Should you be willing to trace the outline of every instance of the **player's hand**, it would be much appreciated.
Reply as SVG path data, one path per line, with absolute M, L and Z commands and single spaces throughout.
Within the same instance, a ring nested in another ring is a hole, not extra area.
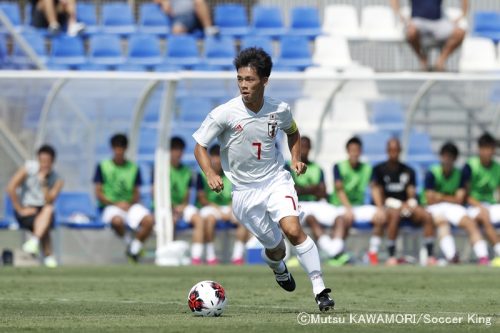
M 305 163 L 298 161 L 292 161 L 291 168 L 297 175 L 300 175 L 305 173 L 307 169 L 307 165 Z
M 352 209 L 353 208 L 347 208 L 344 215 L 347 221 L 348 220 L 350 222 L 354 221 L 354 215 Z
M 118 202 L 114 204 L 116 206 L 121 209 L 125 211 L 128 211 L 131 206 L 130 203 L 126 202 Z
M 217 174 L 213 173 L 209 173 L 208 175 L 207 173 L 207 182 L 211 190 L 215 191 L 217 193 L 221 192 L 224 188 L 223 182 L 221 177 Z
M 35 215 L 37 213 L 37 209 L 33 207 L 22 207 L 18 212 L 19 215 L 23 217 Z

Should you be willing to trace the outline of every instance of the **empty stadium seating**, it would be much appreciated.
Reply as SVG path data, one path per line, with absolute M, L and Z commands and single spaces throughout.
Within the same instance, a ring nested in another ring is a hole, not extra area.
M 258 35 L 269 36 L 276 39 L 286 34 L 286 30 L 283 21 L 282 13 L 280 8 L 276 6 L 265 6 L 257 5 L 253 7 L 252 14 L 253 19 L 252 21 L 253 33 Z
M 159 36 L 164 38 L 168 35 L 170 31 L 170 27 L 171 23 L 169 17 L 163 13 L 159 5 L 152 3 L 144 3 L 140 5 L 139 28 L 139 32 L 147 34 L 155 34 Z
M 220 30 L 220 33 L 223 35 L 231 36 L 240 38 L 250 33 L 250 29 L 248 23 L 248 19 L 247 15 L 246 10 L 243 5 L 239 4 L 220 4 L 215 6 L 214 13 L 214 21 Z
M 125 63 L 125 58 L 122 54 L 121 46 L 119 37 L 115 35 L 100 34 L 91 37 L 89 41 L 89 61 L 94 64 L 110 65 L 114 66 Z
M 318 9 L 314 7 L 302 6 L 292 8 L 291 15 L 291 19 L 290 28 L 288 34 L 308 37 L 310 38 L 314 38 L 321 34 L 321 28 Z

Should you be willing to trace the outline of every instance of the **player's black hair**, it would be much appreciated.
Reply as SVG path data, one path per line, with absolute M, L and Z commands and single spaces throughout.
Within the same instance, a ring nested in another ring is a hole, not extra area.
M 346 144 L 346 150 L 351 144 L 355 144 L 357 145 L 361 148 L 363 147 L 362 142 L 360 138 L 356 136 L 354 136 L 349 139 Z
M 172 149 L 177 149 L 184 150 L 186 146 L 186 144 L 184 140 L 180 137 L 179 136 L 175 136 L 171 138 L 170 147 Z
M 486 132 L 480 136 L 478 140 L 478 146 L 481 147 L 493 147 L 496 145 L 496 141 L 495 139 L 490 133 Z
M 216 144 L 212 145 L 209 149 L 209 154 L 212 156 L 220 156 L 220 146 L 219 144 Z
M 445 143 L 444 143 L 440 150 L 440 155 L 448 154 L 452 156 L 456 159 L 458 157 L 459 153 L 458 147 L 453 143 L 449 141 Z
M 254 68 L 260 78 L 268 77 L 270 76 L 273 64 L 272 61 L 271 56 L 267 53 L 261 48 L 254 47 L 250 47 L 242 50 L 235 58 L 233 63 L 237 71 L 242 67 L 246 67 L 248 66 Z
M 121 133 L 120 133 L 113 135 L 111 139 L 110 140 L 111 147 L 116 148 L 114 147 L 127 148 L 128 146 L 128 140 L 127 136 Z
M 47 144 L 43 144 L 39 149 L 38 148 L 37 155 L 43 154 L 47 154 L 51 156 L 52 161 L 54 161 L 56 157 L 56 153 L 55 149 L 51 146 Z

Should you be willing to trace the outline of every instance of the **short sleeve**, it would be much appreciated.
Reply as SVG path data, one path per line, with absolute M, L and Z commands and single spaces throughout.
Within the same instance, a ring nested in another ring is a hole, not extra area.
M 462 170 L 461 176 L 460 187 L 463 188 L 470 182 L 472 174 L 472 171 L 469 165 L 467 164 L 466 163 Z
M 218 118 L 214 111 L 210 112 L 205 119 L 197 131 L 193 135 L 193 137 L 197 143 L 204 147 L 208 147 L 210 144 L 212 142 L 223 132 L 225 127 L 220 116 Z
M 341 181 L 343 180 L 341 175 L 340 172 L 338 165 L 339 164 L 335 164 L 333 168 L 333 173 L 335 182 L 336 181 Z
M 435 188 L 435 178 L 432 172 L 431 171 L 427 171 L 425 177 L 424 185 L 426 190 L 434 190 Z
M 203 176 L 200 174 L 198 174 L 196 184 L 196 190 L 199 191 L 204 190 L 204 185 Z
M 142 181 L 142 176 L 139 168 L 137 168 L 137 171 L 135 180 L 134 184 L 136 188 L 137 187 L 142 186 L 143 182 Z
M 93 182 L 97 184 L 98 183 L 104 183 L 102 173 L 100 166 L 101 165 L 97 165 L 96 168 L 93 179 Z
M 373 170 L 371 180 L 374 183 L 378 185 L 382 185 L 383 181 L 383 175 L 381 175 L 380 166 L 376 166 Z
M 293 118 L 291 111 L 290 106 L 287 106 L 285 111 L 282 113 L 282 117 L 281 121 L 279 125 L 280 129 L 284 131 L 287 134 L 293 134 L 298 131 L 297 130 L 297 126 Z

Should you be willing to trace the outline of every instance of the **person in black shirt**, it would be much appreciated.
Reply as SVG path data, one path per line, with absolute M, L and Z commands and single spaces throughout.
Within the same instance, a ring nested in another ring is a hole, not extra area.
M 436 260 L 433 256 L 434 228 L 432 217 L 423 207 L 419 206 L 416 197 L 416 182 L 415 171 L 410 167 L 400 162 L 399 157 L 401 150 L 401 146 L 398 139 L 393 138 L 388 141 L 387 146 L 388 160 L 375 166 L 372 176 L 372 196 L 375 205 L 380 208 L 385 206 L 388 220 L 387 227 L 388 246 L 389 258 L 386 263 L 388 265 L 397 265 L 398 262 L 395 256 L 395 242 L 398 234 L 401 218 L 409 218 L 413 223 L 423 225 L 424 229 L 425 244 L 428 252 L 428 265 L 435 264 Z

